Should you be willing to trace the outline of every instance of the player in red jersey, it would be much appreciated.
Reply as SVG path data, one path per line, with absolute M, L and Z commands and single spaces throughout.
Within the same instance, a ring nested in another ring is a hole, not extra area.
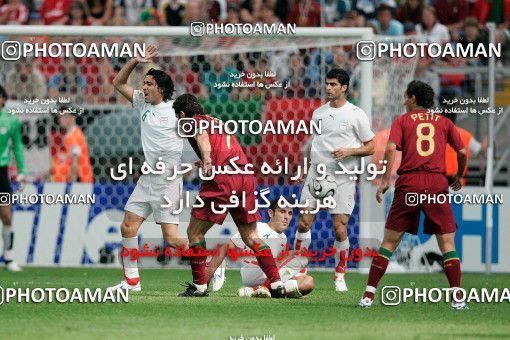
M 460 171 L 456 175 L 451 185 L 455 192 L 461 188 L 462 171 L 466 163 L 466 149 L 454 124 L 445 116 L 427 113 L 427 109 L 433 105 L 434 93 L 430 86 L 420 81 L 411 81 L 404 94 L 405 105 L 408 112 L 396 118 L 392 125 L 389 139 L 384 156 L 388 163 L 376 195 L 377 201 L 381 204 L 382 196 L 390 186 L 391 172 L 395 157 L 396 150 L 402 150 L 402 161 L 397 173 L 399 177 L 395 184 L 395 194 L 385 226 L 384 238 L 380 250 L 380 256 L 373 258 L 365 293 L 359 303 L 360 307 L 368 307 L 372 304 L 377 285 L 385 272 L 390 258 L 397 247 L 404 233 L 417 234 L 421 211 L 425 214 L 424 229 L 425 234 L 435 234 L 444 260 L 444 270 L 451 288 L 460 288 L 461 278 L 460 261 L 455 250 L 455 232 L 457 228 L 452 209 L 448 202 L 441 204 L 433 199 L 429 200 L 428 197 L 434 198 L 441 194 L 448 194 L 448 183 L 444 161 L 446 144 L 450 144 L 456 152 Z M 456 309 L 467 309 L 467 304 L 453 300 L 452 306 Z
M 260 251 L 269 248 L 257 235 L 256 223 L 260 218 L 258 211 L 252 215 L 248 212 L 254 210 L 256 197 L 254 193 L 256 188 L 254 175 L 238 174 L 216 174 L 212 180 L 203 181 L 200 188 L 199 195 L 204 203 L 202 207 L 192 209 L 190 223 L 187 230 L 190 247 L 195 253 L 206 249 L 205 236 L 206 232 L 215 224 L 222 224 L 229 211 L 239 231 L 243 241 L 247 246 L 254 250 L 257 244 Z M 193 137 L 188 137 L 188 140 L 200 159 L 204 174 L 210 174 L 212 166 L 229 166 L 231 158 L 238 158 L 235 164 L 242 168 L 248 163 L 247 158 L 235 136 L 228 134 L 210 127 L 221 123 L 216 119 L 206 115 L 196 97 L 190 94 L 185 94 L 178 97 L 172 105 L 182 127 L 186 123 L 182 118 L 195 121 L 198 126 L 201 121 L 207 121 L 209 128 L 205 131 L 200 131 Z M 208 296 L 206 273 L 206 262 L 207 256 L 192 256 L 190 260 L 193 278 L 193 283 L 186 283 L 187 289 L 178 295 L 185 297 L 194 297 Z M 285 297 L 285 289 L 280 277 L 277 266 L 273 256 L 255 256 L 260 267 L 270 281 L 271 293 L 272 297 Z M 230 197 L 235 193 L 241 203 L 244 195 L 245 204 L 241 206 L 230 208 L 222 213 L 214 212 L 213 205 L 230 204 Z

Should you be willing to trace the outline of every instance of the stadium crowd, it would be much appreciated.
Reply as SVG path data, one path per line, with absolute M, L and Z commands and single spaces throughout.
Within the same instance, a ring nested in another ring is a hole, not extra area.
M 184 26 L 196 21 L 227 23 L 292 23 L 298 26 L 321 27 L 371 27 L 376 34 L 390 36 L 423 34 L 429 42 L 437 42 L 443 44 L 488 44 L 487 22 L 495 22 L 498 28 L 497 40 L 504 44 L 507 54 L 510 37 L 510 0 L 435 0 L 430 3 L 424 0 L 406 0 L 399 3 L 393 0 L 325 0 L 321 8 L 321 1 L 307 0 L 91 0 L 0 0 L 0 24 L 47 25 L 61 24 L 68 25 L 159 25 Z M 320 87 L 320 52 L 311 50 L 297 50 L 293 53 L 275 52 L 268 54 L 201 57 L 180 57 L 170 63 L 169 70 L 178 86 L 177 93 L 186 91 L 214 101 L 228 98 L 232 100 L 245 99 L 256 92 L 254 97 L 269 96 L 267 92 L 230 89 L 217 89 L 212 86 L 216 81 L 225 81 L 229 72 L 236 69 L 243 71 L 282 70 L 277 79 L 287 85 L 286 89 L 270 95 L 303 98 L 313 97 Z M 8 92 L 13 100 L 20 95 L 28 98 L 49 95 L 65 94 L 72 97 L 74 102 L 96 104 L 123 102 L 121 97 L 115 96 L 111 82 L 124 60 L 93 59 L 62 60 L 54 59 L 37 59 L 30 63 L 21 63 L 12 68 L 2 81 L 9 87 Z M 463 90 L 469 89 L 470 77 L 463 74 L 438 74 L 430 68 L 434 65 L 452 67 L 487 64 L 487 58 L 468 59 L 457 58 L 437 60 L 420 60 L 416 77 L 432 85 L 436 93 L 449 97 L 463 95 Z M 326 53 L 325 59 L 328 66 L 337 66 L 351 70 L 355 62 L 353 53 L 342 48 L 337 48 Z M 291 65 L 286 71 L 279 65 Z

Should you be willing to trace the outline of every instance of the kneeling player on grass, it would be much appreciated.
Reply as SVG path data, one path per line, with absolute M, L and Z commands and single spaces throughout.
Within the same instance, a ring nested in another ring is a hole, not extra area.
M 396 150 L 402 150 L 402 162 L 397 172 L 399 176 L 395 184 L 395 192 L 393 202 L 386 223 L 384 237 L 380 250 L 380 256 L 374 258 L 370 270 L 366 290 L 358 305 L 362 307 L 371 307 L 377 285 L 385 272 L 389 261 L 405 232 L 417 235 L 421 211 L 425 216 L 424 225 L 426 234 L 435 234 L 444 260 L 444 270 L 451 288 L 460 288 L 461 280 L 460 261 L 455 250 L 455 232 L 457 228 L 452 209 L 449 203 L 440 204 L 433 200 L 415 203 L 408 201 L 408 194 L 416 195 L 425 194 L 430 198 L 434 195 L 447 194 L 449 186 L 444 162 L 446 142 L 456 150 L 459 170 L 451 184 L 455 192 L 461 188 L 460 182 L 466 162 L 466 151 L 455 125 L 446 117 L 426 112 L 434 103 L 434 92 L 430 86 L 420 81 L 412 81 L 408 86 L 404 96 L 407 112 L 395 119 L 392 125 L 389 140 L 385 151 L 386 169 L 376 195 L 377 201 L 382 203 L 382 196 L 390 186 L 390 178 Z M 456 309 L 467 309 L 467 305 L 463 302 L 454 301 L 451 306 Z
M 206 248 L 205 239 L 206 232 L 215 224 L 222 224 L 228 213 L 230 213 L 239 231 L 244 243 L 252 249 L 258 244 L 261 250 L 270 248 L 257 236 L 256 221 L 260 219 L 260 214 L 255 210 L 256 202 L 255 192 L 256 188 L 254 174 L 217 174 L 212 180 L 203 181 L 200 188 L 199 195 L 203 203 L 202 207 L 193 207 L 189 225 L 187 231 L 190 247 L 195 252 L 199 253 Z M 248 163 L 247 158 L 236 137 L 214 127 L 221 123 L 216 119 L 206 115 L 197 98 L 190 94 L 185 94 L 178 97 L 173 104 L 177 117 L 195 120 L 197 126 L 207 125 L 208 129 L 197 133 L 194 137 L 188 137 L 189 142 L 200 159 L 204 174 L 210 175 L 213 167 L 231 167 L 230 161 L 237 158 L 236 165 L 242 170 Z M 199 297 L 208 296 L 206 274 L 206 264 L 207 256 L 191 256 L 190 262 L 193 276 L 193 283 L 186 283 L 186 290 L 178 295 L 184 297 Z M 256 260 L 270 281 L 271 294 L 275 297 L 285 297 L 285 289 L 280 277 L 274 258 L 266 256 L 257 256 Z M 221 213 L 214 213 L 213 206 L 227 205 L 231 202 L 230 197 L 235 194 L 239 202 L 243 202 L 242 205 L 227 208 Z M 187 122 L 182 119 L 178 122 L 183 127 Z
M 280 275 L 286 289 L 287 297 L 298 298 L 308 294 L 314 289 L 314 278 L 305 274 L 303 270 L 307 263 L 307 259 L 299 256 L 290 255 L 278 260 L 276 259 L 286 250 L 287 238 L 284 232 L 288 227 L 292 219 L 292 208 L 282 208 L 278 206 L 278 200 L 274 200 L 267 211 L 270 218 L 269 223 L 257 222 L 257 231 L 259 238 L 263 239 L 271 249 L 271 252 L 276 261 L 278 266 Z M 266 276 L 259 266 L 254 257 L 240 257 L 241 265 L 241 276 L 244 287 L 241 287 L 238 292 L 239 296 L 269 298 L 271 295 L 268 289 L 268 281 Z M 237 248 L 243 250 L 248 248 L 242 240 L 241 235 L 238 233 L 232 237 L 230 241 L 222 247 L 220 256 L 212 258 L 207 269 L 207 281 L 212 279 L 213 291 L 217 291 L 221 289 L 225 280 L 224 273 L 224 260 L 227 255 L 227 250 Z M 219 276 L 215 273 L 218 269 L 222 272 Z

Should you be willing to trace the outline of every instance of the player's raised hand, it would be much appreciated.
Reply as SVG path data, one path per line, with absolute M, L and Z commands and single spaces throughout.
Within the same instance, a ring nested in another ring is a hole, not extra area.
M 377 190 L 376 197 L 376 199 L 378 203 L 382 203 L 382 195 L 389 189 L 390 185 L 389 181 L 383 179 L 380 184 Z
M 334 149 L 332 153 L 333 157 L 337 160 L 341 160 L 352 155 L 350 149 L 346 148 L 336 148 L 338 149 Z
M 158 55 L 157 48 L 155 45 L 149 45 L 146 50 L 145 52 L 145 56 L 144 57 L 140 56 L 136 57 L 137 62 L 142 63 L 150 63 L 154 60 L 152 59 Z
M 19 186 L 17 192 L 22 192 L 24 189 L 27 183 L 27 181 L 26 176 L 22 174 L 18 174 L 16 179 L 19 184 Z

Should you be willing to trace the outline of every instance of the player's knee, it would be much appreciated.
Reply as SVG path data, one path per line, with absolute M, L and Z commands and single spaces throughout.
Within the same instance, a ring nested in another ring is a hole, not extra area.
M 300 292 L 303 296 L 307 295 L 312 292 L 315 287 L 315 283 L 313 277 L 308 275 L 302 280 L 302 281 L 299 286 L 299 290 Z
M 132 237 L 136 237 L 137 235 L 139 224 L 133 221 L 125 220 L 121 223 L 121 233 L 123 237 L 131 238 Z
M 298 230 L 300 233 L 304 233 L 309 231 L 311 229 L 312 223 L 311 221 L 302 216 L 300 216 L 298 220 Z
M 342 223 L 336 223 L 334 226 L 335 232 L 335 236 L 338 238 L 336 239 L 345 240 L 347 237 L 347 225 Z

